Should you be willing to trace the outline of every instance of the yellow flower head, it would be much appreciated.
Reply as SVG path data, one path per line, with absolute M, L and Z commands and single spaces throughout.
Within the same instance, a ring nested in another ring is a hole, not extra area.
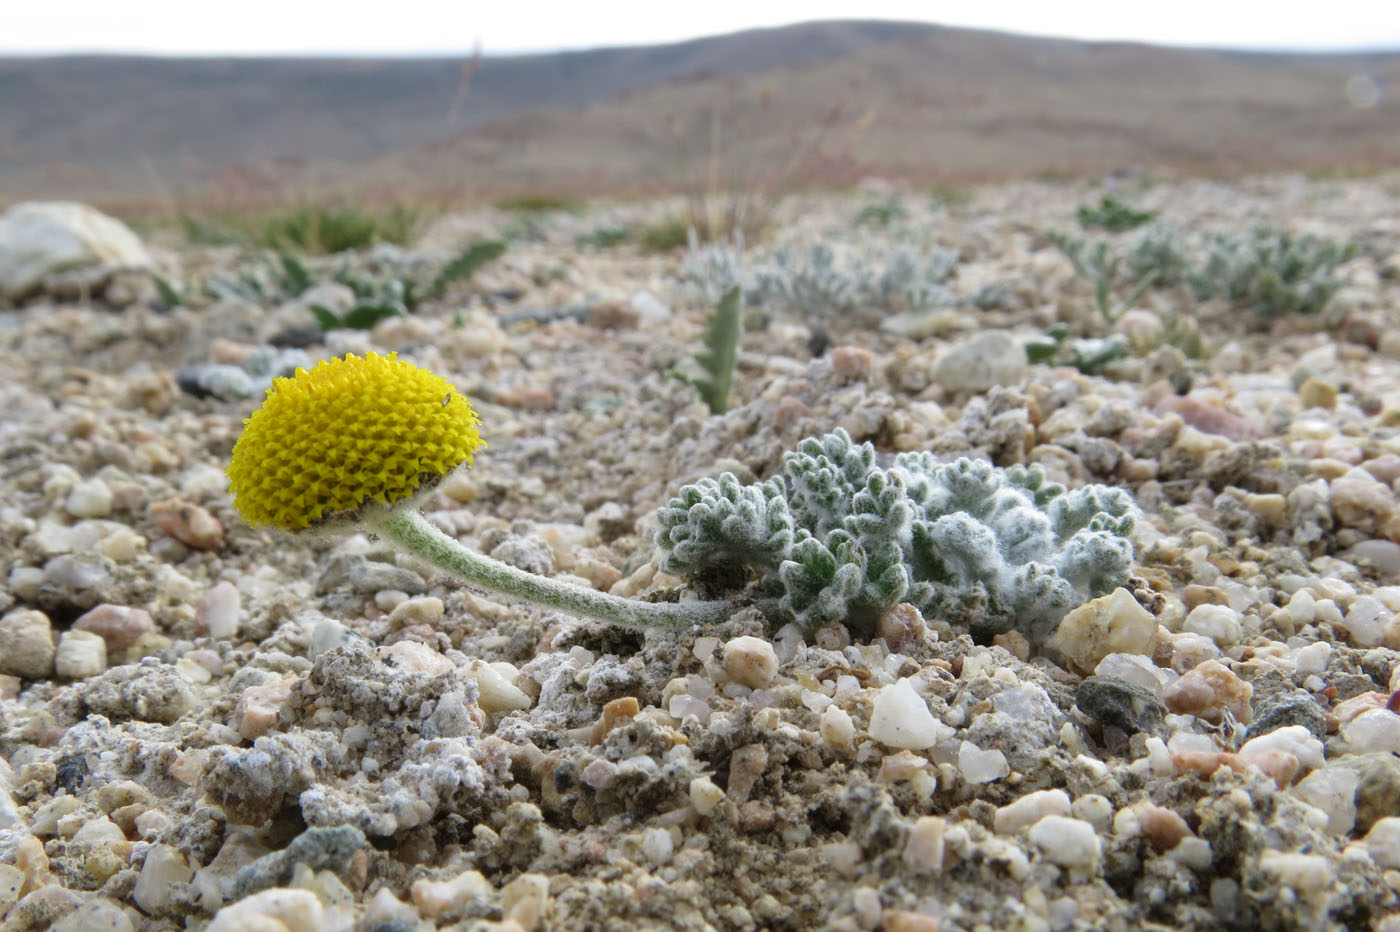
M 248 523 L 299 531 L 330 520 L 351 518 L 372 503 L 390 506 L 405 502 L 463 464 L 470 465 L 479 446 L 478 419 L 469 402 L 443 378 L 411 364 L 370 352 L 364 359 L 353 355 L 324 361 L 309 370 L 299 368 L 293 378 L 276 378 L 262 406 L 249 417 L 235 446 L 228 473 L 235 506 Z

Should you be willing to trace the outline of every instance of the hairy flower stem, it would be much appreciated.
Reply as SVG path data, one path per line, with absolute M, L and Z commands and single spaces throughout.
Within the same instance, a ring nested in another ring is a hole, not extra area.
M 411 507 L 367 516 L 366 522 L 370 528 L 398 546 L 466 582 L 529 602 L 581 616 L 630 627 L 647 628 L 680 628 L 725 621 L 742 606 L 731 600 L 686 603 L 661 603 L 641 602 L 544 578 L 471 551 L 429 523 L 421 513 Z

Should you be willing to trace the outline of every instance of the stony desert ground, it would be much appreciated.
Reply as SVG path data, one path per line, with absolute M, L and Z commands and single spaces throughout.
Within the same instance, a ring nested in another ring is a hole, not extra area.
M 491 209 L 438 217 L 410 245 L 309 260 L 290 289 L 275 258 L 234 247 L 192 247 L 167 232 L 117 243 L 105 257 L 154 269 L 178 294 L 159 294 L 149 270 L 81 264 L 18 287 L 0 318 L 0 906 L 6 930 L 818 929 L 859 930 L 1400 929 L 1400 508 L 1400 177 L 1323 180 L 1292 176 L 1124 185 L 1114 195 L 1152 213 L 1192 262 L 1204 261 L 1208 231 L 1269 227 L 1354 244 L 1321 311 L 1259 310 L 1248 297 L 1201 297 L 1164 274 L 1124 308 L 1133 277 L 1114 278 L 1108 315 L 1045 231 L 1062 229 L 1127 250 L 1143 232 L 1079 231 L 1074 211 L 1105 193 L 1085 185 L 1017 184 L 977 189 L 951 201 L 884 189 L 788 199 L 742 261 L 770 275 L 749 308 L 729 410 L 715 415 L 671 370 L 692 354 L 733 254 L 644 253 L 595 234 L 666 217 L 673 203 L 627 203 L 527 216 Z M 260 401 L 267 369 L 373 349 L 435 370 L 474 401 L 487 448 L 421 503 L 430 520 L 476 550 L 539 573 L 635 597 L 693 598 L 691 581 L 660 571 L 655 512 L 685 483 L 728 470 L 747 483 L 780 474 L 784 450 L 840 427 L 887 459 L 906 450 L 1040 466 L 1052 481 L 1125 488 L 1138 508 L 1128 583 L 1069 612 L 1050 638 L 1013 629 L 975 640 L 964 622 L 898 605 L 870 625 L 827 623 L 808 631 L 746 608 L 716 627 L 651 633 L 593 624 L 467 587 L 361 533 L 291 535 L 245 525 L 231 504 L 224 472 L 243 420 Z M 311 304 L 344 315 L 357 300 L 340 269 L 367 281 L 432 272 L 469 242 L 501 238 L 506 253 L 408 315 L 319 335 Z M 1118 358 L 1074 365 L 1029 362 L 1023 346 L 1061 322 L 1072 340 L 1120 335 Z M 801 257 L 810 242 L 834 245 L 831 274 L 796 271 L 774 286 L 775 251 Z M 860 273 L 890 286 L 830 307 Z M 900 249 L 915 265 L 885 276 Z

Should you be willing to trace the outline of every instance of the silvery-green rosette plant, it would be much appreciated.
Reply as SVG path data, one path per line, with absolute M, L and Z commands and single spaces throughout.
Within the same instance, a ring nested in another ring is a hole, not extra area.
M 780 618 L 810 629 L 838 620 L 866 631 L 881 612 L 903 601 L 915 604 L 929 618 L 967 626 L 981 639 L 1016 628 L 1034 641 L 1045 637 L 1071 607 L 1126 583 L 1134 556 L 1129 536 L 1138 510 L 1128 492 L 1097 484 L 1074 490 L 1047 481 L 1039 466 L 1003 468 L 968 458 L 943 463 L 929 453 L 900 453 L 887 468 L 879 465 L 871 443 L 855 444 L 844 430 L 806 440 L 786 454 L 783 475 L 745 486 L 730 472 L 688 485 L 658 512 L 662 568 L 713 588 L 736 588 L 753 583 L 751 594 Z

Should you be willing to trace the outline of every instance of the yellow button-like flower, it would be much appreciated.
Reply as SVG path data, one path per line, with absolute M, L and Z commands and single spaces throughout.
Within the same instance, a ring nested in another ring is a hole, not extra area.
M 392 506 L 407 501 L 463 464 L 471 465 L 475 451 L 484 445 L 478 434 L 478 418 L 468 401 L 446 380 L 420 367 L 370 352 L 364 359 L 351 355 L 321 362 L 309 370 L 299 368 L 294 378 L 276 378 L 262 406 L 249 417 L 234 448 L 228 474 L 236 508 L 248 523 L 298 531 L 329 521 L 354 517 L 370 504 Z

